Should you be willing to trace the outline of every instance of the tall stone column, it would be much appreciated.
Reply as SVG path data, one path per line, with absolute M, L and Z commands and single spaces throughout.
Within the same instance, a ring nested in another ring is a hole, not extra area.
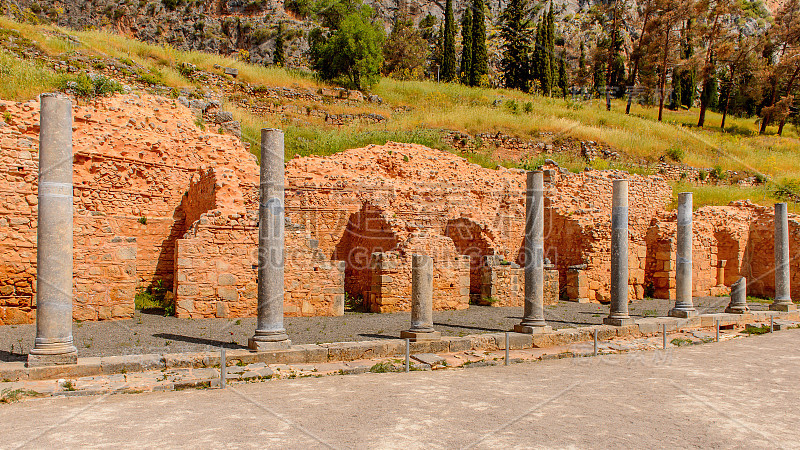
M 526 182 L 526 217 L 524 247 L 525 251 L 524 272 L 524 315 L 521 323 L 514 327 L 515 332 L 530 334 L 551 331 L 551 327 L 547 326 L 544 317 L 543 303 L 544 289 L 544 251 L 543 238 L 544 224 L 543 171 L 528 171 Z
M 73 286 L 73 191 L 72 106 L 69 97 L 57 94 L 42 94 L 40 98 L 40 136 L 38 193 L 37 260 L 37 299 L 35 344 L 28 357 L 28 366 L 77 363 L 77 350 L 73 343 L 72 326 Z
M 676 301 L 674 307 L 668 314 L 673 317 L 685 318 L 696 316 L 697 312 L 693 306 L 692 293 L 693 289 L 692 276 L 692 250 L 693 230 L 692 226 L 693 212 L 693 198 L 691 192 L 686 192 L 678 194 L 677 228 L 676 276 Z
M 791 301 L 791 293 L 789 239 L 788 212 L 786 203 L 775 203 L 775 210 L 774 225 L 775 229 L 774 244 L 775 266 L 775 298 L 770 306 L 770 310 L 783 311 L 793 311 L 797 309 L 796 305 Z
M 429 256 L 417 254 L 412 254 L 412 285 L 411 300 L 412 304 L 411 315 L 411 329 L 401 332 L 401 338 L 407 338 L 411 341 L 428 341 L 441 339 L 441 333 L 434 330 L 433 325 L 433 259 Z
M 613 180 L 612 195 L 611 254 L 610 315 L 603 320 L 604 324 L 619 326 L 630 325 L 635 323 L 628 313 L 629 288 L 628 283 L 629 276 L 628 263 L 629 254 L 628 247 L 628 180 Z
M 741 278 L 731 285 L 731 291 L 730 302 L 725 311 L 727 313 L 734 313 L 741 314 L 751 311 L 747 304 L 747 282 L 745 277 L 739 277 Z
M 274 129 L 261 129 L 260 185 L 259 220 L 258 292 L 257 297 L 257 327 L 254 335 L 249 341 L 249 348 L 253 350 L 270 350 L 287 348 L 292 344 L 285 331 L 283 319 L 284 295 L 284 161 L 284 134 L 282 130 Z

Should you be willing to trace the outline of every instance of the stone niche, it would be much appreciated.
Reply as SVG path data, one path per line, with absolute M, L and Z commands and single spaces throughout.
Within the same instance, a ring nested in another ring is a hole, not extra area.
M 518 264 L 508 261 L 497 255 L 485 256 L 481 272 L 481 296 L 477 303 L 481 305 L 519 307 L 524 306 L 524 269 Z M 549 261 L 545 261 L 544 272 L 544 305 L 557 304 L 559 297 L 559 273 Z

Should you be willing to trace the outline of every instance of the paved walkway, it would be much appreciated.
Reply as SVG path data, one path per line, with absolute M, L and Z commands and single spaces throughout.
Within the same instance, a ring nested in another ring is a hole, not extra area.
M 74 323 L 73 333 L 80 357 L 170 352 L 190 352 L 214 350 L 224 345 L 230 348 L 244 348 L 255 329 L 255 318 L 233 319 L 180 319 L 138 312 L 132 320 Z M 287 317 L 285 321 L 286 329 L 294 344 L 313 344 L 329 342 L 358 341 L 399 337 L 400 332 L 410 326 L 410 312 L 389 314 L 349 313 L 341 317 Z M 479 333 L 508 331 L 521 320 L 522 308 L 473 306 L 466 310 L 434 312 L 435 327 L 446 336 L 462 336 Z M 545 317 L 554 328 L 575 327 L 602 323 L 602 318 L 608 315 L 608 305 L 563 302 L 545 307 Z M 35 324 L 12 326 L 0 326 L 0 361 L 23 361 L 34 342 Z M 629 308 L 633 317 L 666 316 L 673 303 L 669 300 L 647 299 L 632 303 Z M 730 300 L 726 297 L 707 297 L 694 300 L 700 313 L 722 312 Z M 765 304 L 752 303 L 752 309 L 765 309 Z
M 577 447 L 585 448 L 630 447 L 799 448 L 800 397 L 797 393 L 797 378 L 800 373 L 800 331 L 790 330 L 774 334 L 660 351 L 638 352 L 589 358 L 575 358 L 465 370 L 357 375 L 233 385 L 227 389 L 32 400 L 0 407 L 0 422 L 4 423 L 3 445 L 8 447 L 155 446 L 338 448 L 433 448 Z

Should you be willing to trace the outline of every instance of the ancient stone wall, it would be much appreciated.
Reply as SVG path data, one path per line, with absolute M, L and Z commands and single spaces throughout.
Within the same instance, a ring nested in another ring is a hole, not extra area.
M 487 256 L 481 271 L 481 296 L 478 304 L 493 306 L 508 306 L 519 307 L 524 306 L 524 269 L 515 263 L 502 260 L 495 256 Z M 544 295 L 543 304 L 548 305 L 556 304 L 560 296 L 558 272 L 553 265 L 545 265 L 544 272 Z
M 176 316 L 181 317 L 201 318 L 206 317 L 247 317 L 256 315 L 257 301 L 258 228 L 256 215 L 223 214 L 220 210 L 204 213 L 187 234 L 176 242 Z M 331 261 L 316 249 L 316 241 L 310 239 L 302 226 L 287 224 L 286 229 L 284 312 L 288 316 L 325 316 L 342 315 L 344 311 L 344 263 L 340 261 Z
M 160 283 L 169 288 L 173 275 L 174 241 L 186 231 L 185 213 L 182 206 L 194 172 L 212 164 L 236 172 L 239 179 L 254 181 L 257 174 L 255 160 L 233 137 L 204 133 L 195 126 L 189 110 L 168 99 L 150 96 L 124 95 L 73 104 L 73 148 L 76 268 L 81 262 L 78 255 L 85 255 L 98 270 L 82 266 L 86 270 L 76 271 L 75 285 L 112 286 L 120 275 L 110 268 L 108 260 L 90 257 L 96 251 L 115 252 L 120 242 L 107 243 L 90 238 L 114 240 L 117 236 L 128 236 L 135 247 L 135 264 L 121 263 L 125 273 L 133 266 L 136 270 L 134 288 Z M 38 164 L 38 101 L 19 103 L 0 101 L 4 119 L 0 124 L 0 222 L 0 251 L 14 256 L 6 259 L 0 272 L 0 306 L 26 305 L 26 321 L 33 320 L 32 297 L 35 289 L 36 231 Z M 76 299 L 76 319 L 99 319 L 119 317 L 120 308 L 107 314 L 107 306 L 113 307 L 118 300 L 109 298 L 121 289 L 109 288 L 103 298 L 98 293 Z M 83 214 L 83 221 L 79 225 L 77 217 Z
M 371 262 L 372 285 L 365 297 L 365 306 L 370 312 L 382 313 L 404 311 L 411 311 L 411 254 L 402 254 L 398 252 L 374 253 Z M 469 308 L 469 261 L 467 257 L 455 256 L 451 259 L 434 256 L 433 293 L 433 310 L 460 310 Z

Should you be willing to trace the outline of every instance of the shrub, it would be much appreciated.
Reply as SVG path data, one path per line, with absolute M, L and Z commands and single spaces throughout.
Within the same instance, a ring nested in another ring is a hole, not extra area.
M 704 170 L 700 170 L 698 174 L 699 180 L 701 181 L 705 181 L 708 175 L 708 173 Z
M 725 170 L 723 170 L 721 166 L 717 165 L 711 170 L 710 174 L 714 179 L 721 180 L 725 179 L 727 174 L 726 174 Z
M 123 92 L 122 86 L 117 82 L 102 75 L 91 76 L 83 73 L 73 80 L 67 80 L 62 88 L 65 90 L 72 91 L 76 96 L 86 98 L 93 98 L 99 96 L 107 96 L 117 92 Z
M 150 72 L 141 72 L 138 74 L 137 81 L 147 84 L 152 85 L 157 85 L 162 84 L 162 78 L 161 74 L 157 72 L 152 71 Z
M 666 152 L 666 156 L 672 160 L 676 162 L 681 162 L 685 156 L 685 151 L 678 147 L 670 147 Z
M 532 102 L 525 102 L 523 105 L 523 111 L 526 113 L 532 113 L 534 108 Z

